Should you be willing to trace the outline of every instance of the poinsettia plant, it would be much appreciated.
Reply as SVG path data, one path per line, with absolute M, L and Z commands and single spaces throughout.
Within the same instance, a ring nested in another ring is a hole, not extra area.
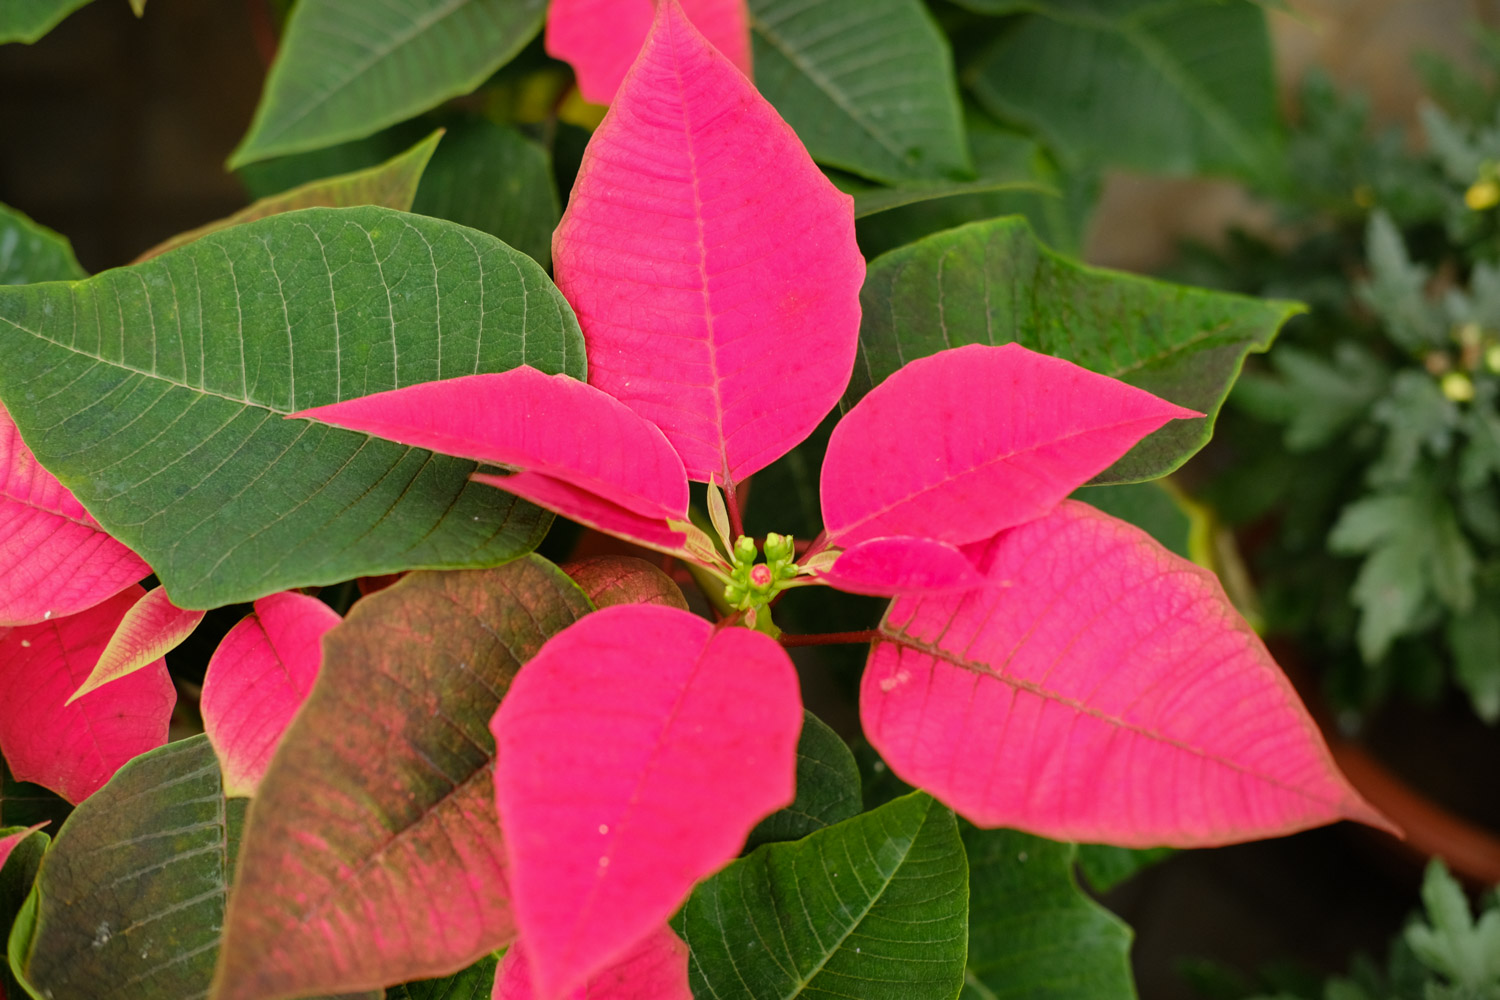
M 0 916 L 11 922 L 7 989 L 40 998 L 210 996 L 222 1000 L 423 993 L 419 980 L 450 976 L 505 998 L 855 995 L 953 998 L 990 958 L 970 951 L 982 915 L 969 900 L 1016 855 L 1075 893 L 1068 840 L 1188 848 L 1279 835 L 1344 818 L 1385 825 L 1340 776 L 1297 696 L 1211 575 L 1133 526 L 1070 496 L 1089 483 L 1159 476 L 1198 447 L 1244 353 L 1288 308 L 1109 276 L 1050 255 L 1013 219 L 950 230 L 868 263 L 857 244 L 855 199 L 835 186 L 751 80 L 743 6 L 661 0 L 601 29 L 600 4 L 555 3 L 547 45 L 577 63 L 582 96 L 611 104 L 589 141 L 550 249 L 553 273 L 489 234 L 407 211 L 433 139 L 368 175 L 302 189 L 122 269 L 0 289 L 0 383 L 6 468 L 0 751 L 10 772 L 77 805 L 56 834 L 18 829 L 0 840 Z M 791 648 L 867 644 L 858 716 L 882 767 L 913 789 L 864 810 L 855 762 L 841 739 L 804 708 Z M 745 533 L 748 485 L 817 435 L 843 401 L 817 475 L 822 532 Z M 252 604 L 210 658 L 198 700 L 204 735 L 166 742 L 176 693 L 162 657 L 215 607 Z M 891 599 L 878 628 L 849 632 L 782 632 L 781 610 L 829 589 Z M 549 512 L 632 544 L 637 555 L 554 564 L 536 554 Z M 306 590 L 357 579 L 366 593 L 342 616 Z M 1083 329 L 1117 313 L 1148 318 L 1115 342 L 1093 343 Z M 360 205 L 385 179 L 392 208 Z

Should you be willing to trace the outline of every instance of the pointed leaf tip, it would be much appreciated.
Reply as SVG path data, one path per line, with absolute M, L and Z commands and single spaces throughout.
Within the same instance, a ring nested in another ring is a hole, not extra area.
M 610 104 L 641 49 L 658 14 L 653 15 L 653 0 L 553 0 L 548 11 L 545 44 L 548 54 L 573 66 L 581 96 L 590 103 L 602 105 Z M 683 0 L 682 12 L 710 43 L 748 77 L 753 72 L 747 0 Z
M 206 611 L 181 609 L 172 603 L 164 588 L 156 587 L 144 594 L 127 612 L 86 680 L 67 700 L 66 705 L 110 682 L 142 668 L 163 657 L 187 638 L 205 615 Z
M 1313 721 L 1259 639 L 1234 611 L 1213 574 L 1170 553 L 1138 529 L 1076 501 L 1066 501 L 1044 517 L 1001 533 L 978 552 L 989 583 L 966 594 L 900 598 L 880 626 L 885 639 L 874 644 L 861 687 L 861 714 L 866 734 L 899 777 L 928 790 L 980 826 L 1012 826 L 1051 838 L 1136 846 L 1209 846 L 1289 833 L 1346 818 L 1390 829 L 1339 773 Z
M 166 743 L 169 719 L 177 696 L 162 659 L 66 705 L 69 697 L 88 676 L 127 612 L 145 592 L 136 584 L 118 594 L 77 614 L 0 632 L 0 751 L 15 778 L 45 786 L 76 805 L 101 787 L 126 761 Z
M 578 314 L 587 345 L 590 381 L 662 429 L 694 480 L 736 481 L 774 461 L 805 437 L 836 402 L 853 368 L 864 263 L 854 239 L 852 198 L 836 190 L 813 163 L 793 132 L 740 72 L 702 37 L 675 3 L 663 3 L 644 48 L 587 149 L 568 207 L 553 239 L 556 281 Z
M 969 345 L 915 360 L 885 380 L 856 404 L 833 431 L 821 474 L 821 493 L 825 524 L 832 544 L 847 546 L 879 536 L 910 535 L 961 545 L 990 537 L 1000 530 L 1039 517 L 1168 420 L 1201 415 L 1116 380 L 1012 343 L 999 346 Z
M 597 611 L 554 637 L 518 675 L 492 724 L 497 743 L 496 798 L 506 839 L 517 918 L 535 983 L 543 996 L 562 997 L 630 951 L 674 912 L 696 882 L 733 858 L 758 820 L 793 801 L 796 747 L 802 719 L 796 672 L 784 650 L 767 636 L 741 628 L 714 629 L 708 622 L 675 608 L 630 604 Z
M 204 680 L 201 703 L 204 728 L 221 763 L 225 794 L 232 797 L 252 796 L 286 727 L 309 694 L 322 663 L 322 637 L 340 623 L 339 615 L 317 598 L 284 591 L 255 601 L 253 613 L 231 628 L 211 657 Z

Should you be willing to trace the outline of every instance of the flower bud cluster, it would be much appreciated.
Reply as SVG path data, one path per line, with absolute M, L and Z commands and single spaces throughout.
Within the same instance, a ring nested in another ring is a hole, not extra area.
M 794 542 L 791 536 L 769 533 L 764 542 L 765 562 L 758 562 L 760 554 L 754 539 L 742 535 L 736 541 L 730 554 L 733 562 L 731 581 L 725 586 L 725 600 L 737 610 L 752 611 L 769 603 L 785 584 L 799 574 L 799 568 L 794 561 Z

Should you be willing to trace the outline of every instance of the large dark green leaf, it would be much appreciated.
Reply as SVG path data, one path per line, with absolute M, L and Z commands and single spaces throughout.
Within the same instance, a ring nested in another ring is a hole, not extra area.
M 690 948 L 689 977 L 695 996 L 761 1000 L 825 997 L 856 997 L 868 1000 L 952 1000 L 962 987 L 969 889 L 964 853 L 953 812 L 922 793 L 914 793 L 792 843 L 767 844 L 699 885 L 672 924 Z
M 948 43 L 919 0 L 750 0 L 756 84 L 803 140 L 815 160 L 883 181 L 963 175 L 970 171 Z
M 86 272 L 78 263 L 67 240 L 59 234 L 36 223 L 23 214 L 5 205 L 0 205 L 0 285 L 18 285 L 50 281 L 86 278 Z
M 1213 421 L 1248 352 L 1266 350 L 1284 320 L 1302 309 L 1298 305 L 1189 288 L 1079 265 L 1042 247 L 1024 220 L 1012 217 L 977 223 L 934 235 L 872 261 L 861 296 L 863 311 L 859 355 L 844 405 L 852 405 L 875 385 L 913 359 L 965 344 L 1016 342 L 1122 380 L 1207 415 L 1204 419 L 1174 421 L 1144 440 L 1095 481 L 1102 483 L 1135 481 L 1160 476 L 1177 467 L 1209 439 Z
M 0 5 L 0 43 L 15 42 L 31 43 L 40 39 L 69 14 L 87 4 L 91 0 L 5 0 Z
M 804 712 L 804 721 L 797 748 L 796 797 L 791 805 L 769 816 L 754 828 L 746 840 L 746 853 L 765 843 L 795 840 L 857 815 L 861 807 L 861 791 L 858 767 L 849 748 L 833 730 L 810 712 Z
M 224 798 L 217 758 L 204 735 L 164 746 L 125 765 L 106 786 L 75 809 L 45 857 L 12 944 L 12 953 L 23 960 L 19 972 L 37 994 L 51 1000 L 178 1000 L 206 996 L 216 956 L 245 802 Z
M 453 123 L 422 179 L 412 210 L 420 214 L 443 218 L 487 232 L 526 254 L 545 267 L 550 265 L 552 232 L 560 217 L 561 211 L 547 152 L 514 129 L 484 121 L 464 121 Z
M 32 449 L 112 534 L 147 559 L 179 606 L 201 608 L 248 600 L 274 591 L 411 568 L 495 565 L 532 548 L 543 535 L 550 516 L 497 490 L 468 482 L 476 465 L 308 421 L 283 420 L 289 412 L 419 382 L 527 365 L 581 377 L 585 368 L 581 336 L 569 306 L 535 262 L 492 238 L 446 222 L 371 207 L 296 211 L 215 233 L 153 260 L 77 282 L 0 288 L 0 396 Z
M 1026 3 L 965 2 L 998 13 L 1025 9 L 1037 12 L 997 39 L 965 76 L 987 110 L 1004 119 L 1023 123 L 1048 140 L 1071 165 L 1113 165 L 1148 171 L 1183 173 L 1223 171 L 1255 176 L 1274 170 L 1278 133 L 1268 31 L 1260 5 L 1244 0 L 1172 0 L 1162 3 L 1037 0 Z
M 1060 169 L 1053 156 L 1031 137 L 1003 128 L 971 107 L 966 117 L 966 132 L 980 181 L 974 184 L 1012 182 L 1001 188 L 931 198 L 872 214 L 862 214 L 856 228 L 861 249 L 869 259 L 934 233 L 984 219 L 1016 214 L 1025 216 L 1048 247 L 1076 256 L 1081 254 L 1086 227 L 1097 196 L 1097 179 L 1090 171 L 1066 172 Z M 861 196 L 856 193 L 856 214 L 861 215 Z M 871 196 L 864 196 L 866 206 Z
M 494 570 L 415 574 L 355 604 L 346 620 L 324 638 L 324 661 L 316 685 L 286 733 L 255 795 L 237 882 L 225 929 L 225 946 L 215 996 L 221 1000 L 258 1000 L 318 990 L 355 989 L 451 974 L 509 942 L 515 933 L 505 872 L 505 851 L 494 803 L 495 744 L 488 727 L 514 675 L 547 639 L 591 610 L 583 592 L 556 567 L 534 554 Z M 381 914 L 381 934 L 366 932 L 370 913 Z
M 1128 926 L 1084 894 L 1072 875 L 1076 846 L 1008 830 L 981 830 L 964 823 L 962 836 L 970 867 L 969 949 L 964 1000 L 1134 1000 L 1135 992 L 1128 956 L 1132 935 Z
M 11 929 L 29 894 L 42 857 L 50 841 L 46 832 L 36 831 L 22 838 L 11 850 L 8 857 L 0 863 L 0 952 L 6 951 L 4 947 Z M 27 995 L 12 973 L 9 962 L 0 955 L 0 997 L 20 999 Z M 25 832 L 28 828 L 0 825 L 0 840 Z
M 230 159 L 232 166 L 357 138 L 412 116 L 448 98 L 469 92 L 518 52 L 535 35 L 543 20 L 545 0 L 388 0 L 379 4 L 361 0 L 302 0 L 294 7 L 250 130 Z

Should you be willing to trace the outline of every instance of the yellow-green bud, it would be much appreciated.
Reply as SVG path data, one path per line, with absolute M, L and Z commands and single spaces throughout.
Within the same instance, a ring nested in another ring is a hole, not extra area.
M 754 563 L 758 557 L 758 552 L 754 540 L 747 536 L 742 535 L 736 540 L 734 548 L 734 557 L 737 562 L 748 564 Z
M 1443 393 L 1448 399 L 1454 402 L 1467 402 L 1472 400 L 1476 394 L 1473 382 L 1467 375 L 1461 372 L 1454 371 L 1447 374 L 1440 380 L 1440 386 Z

